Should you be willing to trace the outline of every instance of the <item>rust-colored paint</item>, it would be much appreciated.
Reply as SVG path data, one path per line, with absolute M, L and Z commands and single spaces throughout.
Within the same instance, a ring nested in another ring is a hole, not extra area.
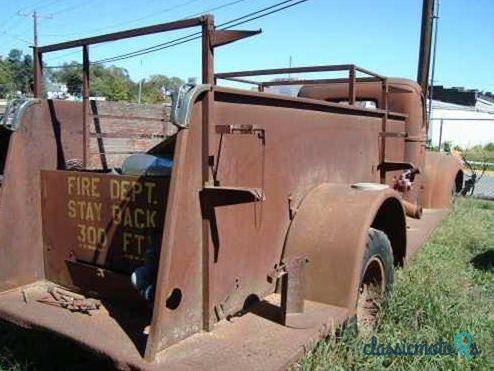
M 444 153 L 434 152 L 426 152 L 424 165 L 425 169 L 425 177 L 420 201 L 424 208 L 449 208 L 452 201 L 452 195 L 457 192 L 455 180 L 458 173 L 462 171 L 461 161 L 456 157 Z
M 145 249 L 154 245 L 157 250 L 161 240 L 169 178 L 155 177 L 136 177 L 106 174 L 60 171 L 41 171 L 42 210 L 45 266 L 47 278 L 54 282 L 65 285 L 73 283 L 64 260 L 59 258 L 64 256 L 68 259 L 92 264 L 117 271 L 130 273 L 136 268 L 144 264 L 145 258 Z
M 383 230 L 391 241 L 395 263 L 402 264 L 442 219 L 444 212 L 428 212 L 426 218 L 406 221 L 402 200 L 408 201 L 407 207 L 446 207 L 459 165 L 440 155 L 426 155 L 423 96 L 419 86 L 413 82 L 385 77 L 353 65 L 302 67 L 291 69 L 247 71 L 214 75 L 214 47 L 254 33 L 215 31 L 213 17 L 208 16 L 35 48 L 35 93 L 41 97 L 43 53 L 73 47 L 84 47 L 85 94 L 89 87 L 89 44 L 195 26 L 202 27 L 202 81 L 207 87 L 190 106 L 190 124 L 185 128 L 171 130 L 166 107 L 90 102 L 86 95 L 83 104 L 40 100 L 23 114 L 18 130 L 9 136 L 0 201 L 0 316 L 25 326 L 37 326 L 70 337 L 113 359 L 119 366 L 146 369 L 191 367 L 243 368 L 262 355 L 267 368 L 283 368 L 300 357 L 305 349 L 354 312 L 368 227 Z M 219 87 L 214 80 L 290 72 L 327 72 L 348 70 L 348 79 L 307 80 L 297 97 L 283 97 L 262 92 L 269 83 L 255 82 L 260 92 Z M 160 250 L 154 303 L 145 303 L 130 286 L 130 272 L 142 263 L 142 238 L 154 237 Z M 134 178 L 109 171 L 132 152 L 172 155 L 174 164 L 170 178 Z M 91 317 L 42 303 L 48 287 L 55 284 L 101 300 L 103 308 Z M 293 290 L 284 287 L 280 297 L 272 271 L 305 259 L 303 280 L 307 283 Z M 406 169 L 419 170 L 411 189 L 400 190 L 396 182 Z M 356 190 L 352 183 L 383 183 L 390 187 L 378 191 Z M 289 328 L 288 314 L 307 316 L 298 330 Z M 363 99 L 376 100 L 377 109 L 359 108 L 357 102 Z M 129 210 L 128 221 L 114 210 Z M 67 171 L 70 164 L 81 164 L 76 171 Z M 356 72 L 366 73 L 371 78 L 356 78 Z M 128 242 L 126 233 L 141 236 Z
M 307 268 L 307 287 L 306 298 L 318 302 L 344 307 L 350 312 L 355 311 L 362 262 L 369 229 L 373 224 L 382 205 L 392 199 L 399 205 L 399 196 L 396 192 L 389 189 L 385 191 L 365 191 L 353 189 L 347 184 L 326 183 L 320 185 L 309 192 L 300 205 L 297 213 L 290 227 L 285 245 L 284 259 L 302 254 L 306 255 L 309 261 Z M 394 221 L 397 227 L 405 224 L 405 217 L 403 209 L 398 211 Z M 396 251 L 405 247 L 404 237 L 400 243 L 392 243 L 392 248 Z

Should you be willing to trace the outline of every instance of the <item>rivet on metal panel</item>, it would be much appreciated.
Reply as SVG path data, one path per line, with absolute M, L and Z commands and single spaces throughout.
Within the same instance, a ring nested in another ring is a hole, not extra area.
M 105 273 L 104 269 L 100 268 L 97 268 L 96 271 L 96 276 L 100 278 L 105 278 Z

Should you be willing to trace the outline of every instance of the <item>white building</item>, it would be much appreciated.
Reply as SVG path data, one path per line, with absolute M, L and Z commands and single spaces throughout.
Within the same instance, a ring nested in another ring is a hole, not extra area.
M 49 82 L 46 84 L 46 88 L 47 98 L 50 99 L 66 99 L 68 95 L 68 89 L 66 85 L 67 84 Z
M 474 105 L 470 106 L 433 100 L 432 104 L 431 121 L 429 129 L 429 136 L 433 146 L 443 147 L 445 142 L 449 142 L 454 146 L 456 145 L 462 148 L 468 148 L 477 145 L 484 145 L 490 143 L 494 143 L 494 103 L 490 100 L 477 97 Z

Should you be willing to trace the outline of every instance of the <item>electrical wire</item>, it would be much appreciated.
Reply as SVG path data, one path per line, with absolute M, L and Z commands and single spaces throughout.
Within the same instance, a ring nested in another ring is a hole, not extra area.
M 219 29 L 224 30 L 267 16 L 294 6 L 309 0 L 300 0 L 293 3 L 294 0 L 286 0 L 270 6 L 223 23 L 217 26 Z M 202 32 L 199 31 L 170 41 L 152 46 L 147 48 L 135 50 L 135 51 L 96 61 L 92 64 L 101 64 L 118 61 L 154 52 L 178 45 L 198 39 L 201 37 Z M 288 3 L 292 3 L 280 8 L 277 7 Z M 271 12 L 263 13 L 269 10 Z
M 0 31 L 0 34 L 6 35 L 12 38 L 22 42 L 31 46 L 32 42 L 22 38 L 19 36 L 18 35 L 9 33 L 5 31 Z
M 246 1 L 247 0 L 234 0 L 236 1 L 231 1 L 225 4 L 219 5 L 215 7 L 206 9 L 199 12 L 189 14 L 180 18 L 180 19 L 184 19 L 191 18 L 211 12 L 222 9 L 235 4 Z M 94 29 L 88 30 L 94 32 L 112 29 L 116 26 L 134 23 L 138 20 L 134 19 L 135 20 L 123 22 L 115 24 L 101 28 Z M 43 34 L 46 36 L 62 36 L 61 34 Z M 70 34 L 65 33 L 63 36 L 71 35 L 79 35 L 82 33 Z M 171 9 L 172 10 L 176 9 L 181 6 L 178 4 L 177 6 Z M 157 13 L 153 13 L 153 15 L 155 14 Z
M 94 2 L 96 0 L 86 0 L 86 1 L 64 8 L 61 9 L 50 14 L 53 16 L 68 12 L 69 12 L 76 9 L 87 6 L 89 4 Z
M 190 14 L 184 17 L 183 19 L 191 18 L 209 13 L 218 10 L 225 8 L 232 5 L 238 4 L 238 3 L 246 1 L 247 0 L 234 0 L 236 1 L 231 1 L 215 7 L 203 10 L 200 12 Z M 72 51 L 74 52 L 70 52 L 59 55 L 54 57 L 48 58 L 48 61 L 52 61 L 64 58 L 71 55 L 79 54 L 81 52 L 79 51 Z M 49 66 L 46 68 L 58 68 L 55 66 Z M 91 47 L 93 48 L 101 46 L 102 45 L 95 45 Z M 198 33 L 194 33 L 196 34 L 200 34 L 200 32 Z
M 180 8 L 188 5 L 199 0 L 189 0 L 184 2 L 183 2 L 174 6 L 156 11 L 151 14 L 148 14 L 139 18 L 132 19 L 132 20 L 115 23 L 111 25 L 107 25 L 103 27 L 95 28 L 87 30 L 85 32 L 99 32 L 112 29 L 117 26 L 120 26 L 134 23 L 155 16 L 160 13 L 166 13 Z M 48 34 L 45 36 L 62 36 L 62 34 Z M 79 33 L 73 33 L 70 35 L 79 35 L 82 33 L 78 32 Z M 63 36 L 67 36 L 67 34 L 63 34 Z
M 222 9 L 229 6 L 234 5 L 241 2 L 243 2 L 246 0 L 234 0 L 236 1 L 231 1 L 225 4 L 216 6 L 216 7 L 211 8 L 204 10 L 203 11 L 187 15 L 188 16 L 183 17 L 184 19 L 189 18 L 193 18 L 211 12 Z
M 92 64 L 104 64 L 132 58 L 142 55 L 151 53 L 196 40 L 200 38 L 202 33 L 203 32 L 199 31 L 174 39 L 170 41 L 145 48 L 136 50 L 132 52 L 126 53 L 92 62 Z M 310 0 L 286 0 L 281 2 L 280 2 L 223 23 L 217 26 L 220 30 L 224 30 L 262 18 L 308 1 Z M 47 66 L 43 68 L 55 69 L 56 68 L 67 67 L 67 65 L 61 65 L 59 66 Z M 80 67 L 81 63 L 68 66 L 70 67 Z

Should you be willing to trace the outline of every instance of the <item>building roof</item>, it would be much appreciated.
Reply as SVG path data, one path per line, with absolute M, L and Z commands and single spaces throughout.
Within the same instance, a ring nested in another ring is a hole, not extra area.
M 466 89 L 462 87 L 458 87 L 446 88 L 439 85 L 432 86 L 432 93 L 434 102 L 432 108 L 441 106 L 442 109 L 459 109 L 476 111 L 481 112 L 494 113 L 494 94 L 490 92 L 481 92 L 475 89 Z

